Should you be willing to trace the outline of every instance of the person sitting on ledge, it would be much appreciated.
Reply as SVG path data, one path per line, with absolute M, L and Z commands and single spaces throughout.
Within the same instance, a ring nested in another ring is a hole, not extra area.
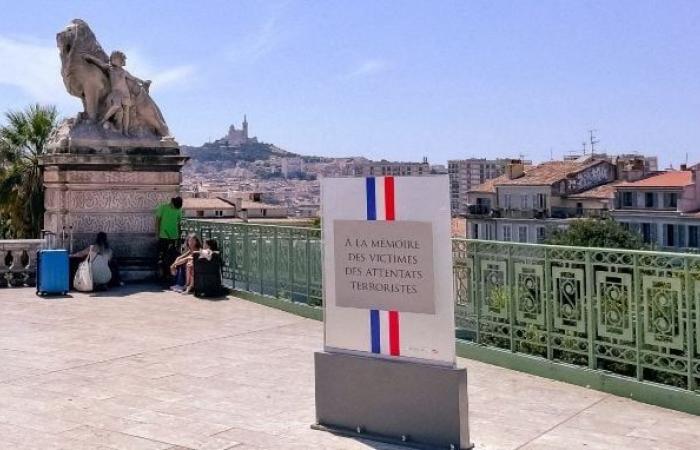
M 194 232 L 188 235 L 183 253 L 176 259 L 170 267 L 171 274 L 176 277 L 176 284 L 171 286 L 171 290 L 187 294 L 189 287 L 193 285 L 193 254 L 200 251 L 202 248 L 201 240 Z M 180 284 L 183 272 L 185 276 L 184 284 Z

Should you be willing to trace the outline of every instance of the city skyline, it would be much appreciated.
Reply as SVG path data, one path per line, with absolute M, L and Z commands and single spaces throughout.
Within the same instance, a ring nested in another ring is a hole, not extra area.
M 659 154 L 661 167 L 694 161 L 700 139 L 697 106 L 700 102 L 697 24 L 700 18 L 700 7 L 692 2 L 587 2 L 579 4 L 556 2 L 489 3 L 483 2 L 408 2 L 400 12 L 387 3 L 296 2 L 292 1 L 267 3 L 210 1 L 202 5 L 123 2 L 121 9 L 85 1 L 62 6 L 53 2 L 8 3 L 0 20 L 0 58 L 13 63 L 0 70 L 0 106 L 3 110 L 21 108 L 34 101 L 56 104 L 65 116 L 75 115 L 81 105 L 66 94 L 56 70 L 59 65 L 54 32 L 78 16 L 100 30 L 100 41 L 107 51 L 122 49 L 128 56 L 127 68 L 138 76 L 153 79 L 153 92 L 179 142 L 194 146 L 223 136 L 228 126 L 248 114 L 252 134 L 295 153 L 329 156 L 363 155 L 375 159 L 418 160 L 427 155 L 432 163 L 444 164 L 449 159 L 522 156 L 540 162 L 579 150 L 590 129 L 597 129 L 601 152 Z M 40 5 L 41 16 L 32 12 Z

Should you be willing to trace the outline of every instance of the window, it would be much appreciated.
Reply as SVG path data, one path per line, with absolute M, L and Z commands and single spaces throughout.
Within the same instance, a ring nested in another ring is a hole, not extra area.
M 502 232 L 502 237 L 503 241 L 511 241 L 512 239 L 512 229 L 511 225 L 503 225 Z
M 528 196 L 526 195 L 521 195 L 520 198 L 520 207 L 523 211 L 524 210 L 528 209 Z
M 473 239 L 477 239 L 479 238 L 478 227 L 479 229 L 478 224 L 472 224 L 471 233 L 471 238 Z
M 651 192 L 647 192 L 646 194 L 645 192 L 645 207 L 648 208 L 654 208 L 655 206 L 655 193 Z
M 664 196 L 664 207 L 667 208 L 676 208 L 677 206 L 677 200 L 678 194 L 676 193 L 665 193 Z
M 534 204 L 537 209 L 545 209 L 546 207 L 546 198 L 545 194 L 538 194 L 532 199 L 534 200 Z
M 512 198 L 511 194 L 505 194 L 504 200 L 506 209 L 511 209 L 512 207 Z
M 692 225 L 688 226 L 688 247 L 693 247 L 691 248 L 700 247 L 698 237 L 698 226 L 696 225 Z
M 676 244 L 676 225 L 666 224 L 665 223 L 664 228 L 665 246 L 670 247 L 674 247 Z
M 625 207 L 632 207 L 634 206 L 633 199 L 633 193 L 631 192 L 623 192 L 622 195 L 622 206 Z
M 518 241 L 521 242 L 528 242 L 528 230 L 527 226 L 521 225 L 519 226 L 518 227 Z
M 546 238 L 546 234 L 545 227 L 543 226 L 538 226 L 537 229 L 537 241 L 538 243 L 542 243 L 545 239 Z
M 641 231 L 642 237 L 644 243 L 652 243 L 652 224 L 650 223 L 642 223 Z

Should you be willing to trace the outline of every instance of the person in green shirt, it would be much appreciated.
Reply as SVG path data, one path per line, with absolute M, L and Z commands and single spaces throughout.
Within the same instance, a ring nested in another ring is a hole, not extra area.
M 156 232 L 158 240 L 158 263 L 159 277 L 165 281 L 169 281 L 170 273 L 170 266 L 177 256 L 180 238 L 180 224 L 182 217 L 182 207 L 183 201 L 180 196 L 172 198 L 170 202 L 159 204 L 155 210 Z

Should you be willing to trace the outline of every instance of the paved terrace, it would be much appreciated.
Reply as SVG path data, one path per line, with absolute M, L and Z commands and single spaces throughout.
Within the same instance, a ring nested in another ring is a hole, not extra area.
M 209 301 L 137 287 L 96 295 L 72 294 L 70 298 L 52 299 L 37 298 L 31 289 L 0 289 L 0 449 L 121 449 L 136 450 L 237 449 L 393 449 L 398 448 L 338 437 L 308 429 L 314 419 L 313 352 L 322 346 L 322 324 L 235 298 L 219 301 Z M 569 385 L 460 358 L 459 364 L 468 367 L 472 438 L 478 449 L 684 449 L 697 448 L 700 440 L 700 418 Z

